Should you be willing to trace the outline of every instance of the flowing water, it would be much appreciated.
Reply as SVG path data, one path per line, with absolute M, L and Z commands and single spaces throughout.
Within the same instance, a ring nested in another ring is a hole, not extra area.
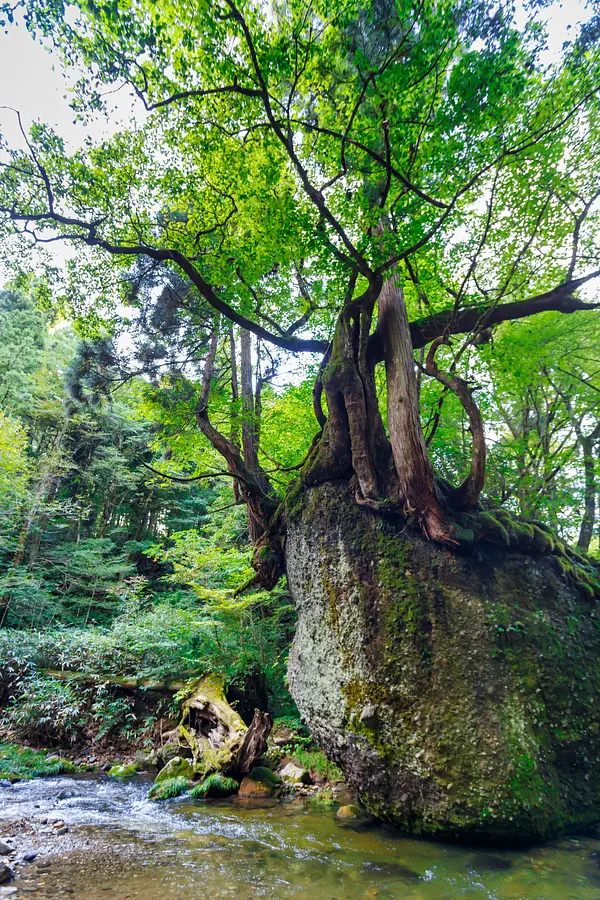
M 513 851 L 471 848 L 414 840 L 379 825 L 357 830 L 337 824 L 333 811 L 321 811 L 297 801 L 251 808 L 230 801 L 194 802 L 184 798 L 160 804 L 147 800 L 149 783 L 141 779 L 123 782 L 97 777 L 60 777 L 0 787 L 0 822 L 4 835 L 13 833 L 18 858 L 29 850 L 37 852 L 36 860 L 18 866 L 16 898 L 80 898 L 84 900 L 153 900 L 211 898 L 314 898 L 318 900 L 353 900 L 359 898 L 438 900 L 487 898 L 491 900 L 600 900 L 600 842 L 588 838 L 566 839 L 532 849 Z M 53 835 L 52 819 L 62 819 L 68 826 L 68 833 Z

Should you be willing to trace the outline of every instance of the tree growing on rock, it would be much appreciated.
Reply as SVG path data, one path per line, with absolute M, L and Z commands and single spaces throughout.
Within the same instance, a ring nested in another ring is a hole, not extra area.
M 486 472 L 486 433 L 466 361 L 505 323 L 549 312 L 592 317 L 597 305 L 579 294 L 600 275 L 598 236 L 598 137 L 600 74 L 596 18 L 577 32 L 556 61 L 549 61 L 543 29 L 534 17 L 544 2 L 529 2 L 530 23 L 519 29 L 511 3 L 489 4 L 464 0 L 322 0 L 182 2 L 135 0 L 119 11 L 111 0 L 57 4 L 25 1 L 4 6 L 6 20 L 22 15 L 28 28 L 52 42 L 67 63 L 83 67 L 74 103 L 82 118 L 107 108 L 112 88 L 125 86 L 138 101 L 139 122 L 104 142 L 68 152 L 59 135 L 43 124 L 22 128 L 22 149 L 5 148 L 0 179 L 0 228 L 12 242 L 66 241 L 82 249 L 69 296 L 78 309 L 131 298 L 131 278 L 115 279 L 139 260 L 168 284 L 174 273 L 192 286 L 178 298 L 178 313 L 193 320 L 195 304 L 202 303 L 202 382 L 194 413 L 197 426 L 223 458 L 249 513 L 257 581 L 272 587 L 286 566 L 299 572 L 298 539 L 284 549 L 286 521 L 312 487 L 344 484 L 344 510 L 349 490 L 357 522 L 406 523 L 444 552 L 471 549 L 483 539 L 541 554 L 555 548 L 555 540 L 536 524 L 496 517 L 480 507 Z M 252 340 L 320 361 L 313 394 L 318 431 L 285 506 L 258 460 L 255 399 L 251 382 Z M 470 462 L 459 484 L 436 478 L 421 422 L 418 389 L 425 378 L 437 382 L 465 408 L 472 445 Z M 242 435 L 218 428 L 210 414 L 217 358 L 233 326 L 240 328 Z M 598 590 L 597 570 L 560 545 L 561 566 L 591 598 Z M 410 572 L 397 553 L 402 530 L 383 547 L 363 541 L 361 554 Z M 420 797 L 419 778 L 402 782 L 398 797 Z M 363 732 L 375 719 L 371 701 L 364 703 Z M 419 763 L 398 763 L 401 778 Z M 317 522 L 322 511 L 313 503 L 308 512 Z M 497 812 L 508 820 L 518 805 Z

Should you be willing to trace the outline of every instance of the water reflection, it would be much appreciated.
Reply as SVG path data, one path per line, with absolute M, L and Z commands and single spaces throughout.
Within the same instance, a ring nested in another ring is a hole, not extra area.
M 34 889 L 41 900 L 72 895 L 90 900 L 190 898 L 322 898 L 326 900 L 399 900 L 449 900 L 453 898 L 500 900 L 597 900 L 600 896 L 600 842 L 584 838 L 564 840 L 525 851 L 485 851 L 409 839 L 381 825 L 357 831 L 337 824 L 332 814 L 296 802 L 253 809 L 230 802 L 195 803 L 184 798 L 160 805 L 147 800 L 148 783 L 140 780 L 121 783 L 105 778 L 58 778 L 0 787 L 0 819 L 11 821 L 61 817 L 70 827 L 68 834 L 58 837 L 49 834 L 50 824 L 15 838 L 21 852 L 33 847 L 40 854 L 32 864 L 21 869 L 20 889 Z

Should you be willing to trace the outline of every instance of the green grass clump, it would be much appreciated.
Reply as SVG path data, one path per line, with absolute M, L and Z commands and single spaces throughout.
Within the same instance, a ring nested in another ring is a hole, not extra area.
M 61 758 L 48 760 L 46 751 L 38 751 L 28 748 L 2 743 L 0 747 L 0 778 L 15 781 L 47 776 L 56 776 L 61 774 L 74 772 L 78 769 L 67 760 Z
M 205 778 L 201 783 L 194 787 L 190 793 L 191 797 L 195 799 L 205 799 L 209 797 L 219 797 L 231 795 L 238 790 L 239 786 L 237 781 L 220 773 L 213 773 Z
M 318 750 L 314 751 L 298 748 L 291 754 L 293 762 L 299 766 L 328 780 L 343 780 L 343 774 L 335 764 L 328 760 L 323 751 Z
M 191 786 L 191 782 L 186 778 L 179 776 L 154 784 L 150 790 L 149 794 L 149 798 L 156 801 L 172 799 L 181 795 L 189 790 Z

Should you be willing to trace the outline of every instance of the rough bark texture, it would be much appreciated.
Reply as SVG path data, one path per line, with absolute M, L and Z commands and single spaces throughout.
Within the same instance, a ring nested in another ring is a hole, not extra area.
M 312 733 L 357 789 L 367 808 L 384 820 L 417 833 L 488 840 L 534 840 L 596 821 L 600 814 L 600 762 L 597 745 L 600 716 L 596 700 L 600 683 L 600 633 L 595 599 L 600 596 L 598 570 L 535 525 L 482 513 L 476 552 L 469 555 L 450 552 L 424 539 L 417 531 L 356 506 L 349 485 L 329 483 L 303 492 L 288 511 L 287 568 L 289 586 L 297 607 L 298 625 L 289 662 L 289 688 Z
M 240 777 L 247 774 L 266 751 L 267 747 L 267 740 L 272 728 L 273 720 L 269 713 L 256 709 L 251 723 L 246 733 L 236 761 L 235 774 Z
M 475 507 L 485 483 L 486 465 L 486 453 L 485 432 L 482 416 L 471 391 L 466 381 L 455 374 L 442 371 L 438 366 L 435 360 L 436 348 L 447 341 L 441 338 L 433 342 L 427 356 L 426 365 L 426 371 L 457 396 L 468 416 L 472 440 L 472 447 L 470 471 L 462 484 L 451 493 L 448 499 L 453 508 L 466 509 Z
M 593 454 L 593 442 L 588 438 L 579 438 L 583 455 L 585 484 L 584 491 L 584 511 L 578 538 L 577 545 L 581 550 L 588 551 L 592 539 L 595 521 L 596 492 L 595 461 Z
M 386 368 L 388 427 L 391 449 L 399 484 L 399 490 L 405 512 L 419 521 L 427 535 L 433 540 L 445 540 L 449 534 L 444 515 L 435 492 L 433 469 L 422 431 L 420 418 L 419 393 L 407 314 L 401 285 L 398 277 L 392 277 L 383 286 L 379 297 L 378 326 Z

